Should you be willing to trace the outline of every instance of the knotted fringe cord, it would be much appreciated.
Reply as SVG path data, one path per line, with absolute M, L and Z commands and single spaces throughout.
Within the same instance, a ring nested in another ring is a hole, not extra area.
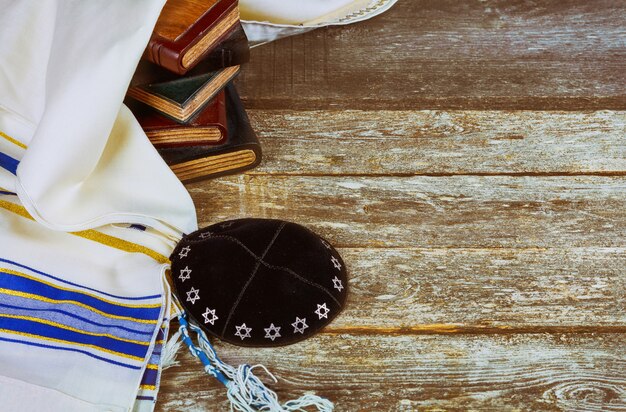
M 215 377 L 226 386 L 228 397 L 232 407 L 238 411 L 249 412 L 261 411 L 276 412 L 304 411 L 304 407 L 313 406 L 320 412 L 333 412 L 334 405 L 330 401 L 312 394 L 307 394 L 296 400 L 292 400 L 280 405 L 276 393 L 267 388 L 252 372 L 256 368 L 263 369 L 276 383 L 276 379 L 263 365 L 256 365 L 252 367 L 248 365 L 241 365 L 235 368 L 221 361 L 214 350 L 203 331 L 193 324 L 189 324 L 183 314 L 178 318 L 180 325 L 179 334 L 193 356 L 201 360 L 205 368 L 206 373 Z M 199 347 L 194 344 L 189 334 L 189 330 L 195 332 L 199 343 Z

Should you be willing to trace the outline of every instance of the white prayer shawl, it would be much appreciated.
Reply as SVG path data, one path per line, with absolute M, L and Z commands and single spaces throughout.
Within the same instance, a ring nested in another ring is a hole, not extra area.
M 386 11 L 394 5 L 397 0 L 240 0 L 239 2 L 244 29 L 250 41 L 256 44 L 260 44 L 293 35 L 303 33 L 318 28 L 331 25 L 345 25 L 369 19 Z
M 161 345 L 167 334 L 169 310 L 169 291 L 163 279 L 169 264 L 167 257 L 182 234 L 196 230 L 195 210 L 188 193 L 154 150 L 132 114 L 122 103 L 128 84 L 165 0 L 112 1 L 108 0 L 0 0 L 0 398 L 3 410 L 38 411 L 110 410 L 119 411 L 152 409 L 158 388 Z

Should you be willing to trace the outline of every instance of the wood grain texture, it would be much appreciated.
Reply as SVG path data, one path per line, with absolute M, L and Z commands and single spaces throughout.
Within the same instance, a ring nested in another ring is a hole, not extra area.
M 323 29 L 253 49 L 249 64 L 240 77 L 239 85 L 249 107 L 268 109 L 275 108 L 307 109 L 328 108 L 410 109 L 437 108 L 482 109 L 626 109 L 626 4 L 620 1 L 552 0 L 538 2 L 522 0 L 459 1 L 455 0 L 412 0 L 398 2 L 390 11 L 368 22 L 345 27 Z
M 244 349 L 217 342 L 217 351 L 228 363 L 263 363 L 281 379 L 274 387 L 283 401 L 313 391 L 334 401 L 338 411 L 626 411 L 626 138 L 626 3 L 608 0 L 485 1 L 413 0 L 400 2 L 387 13 L 367 22 L 345 27 L 324 29 L 256 48 L 238 83 L 264 150 L 264 164 L 250 173 L 186 185 L 196 203 L 200 227 L 236 217 L 270 217 L 294 221 L 308 226 L 337 245 L 350 271 L 348 308 L 321 334 L 297 345 L 275 349 Z M 183 353 L 181 365 L 164 372 L 158 407 L 160 411 L 228 410 L 224 388 L 203 374 L 196 360 Z
M 348 302 L 345 311 L 326 329 L 330 331 L 363 331 L 389 334 L 454 333 L 470 331 L 474 333 L 504 333 L 552 331 L 604 330 L 626 330 L 626 278 L 623 271 L 626 266 L 626 247 L 616 248 L 515 249 L 339 249 L 350 273 Z
M 216 349 L 224 360 L 233 364 L 262 362 L 279 378 L 279 383 L 272 386 L 283 400 L 292 399 L 310 391 L 329 398 L 336 404 L 336 411 L 457 411 L 478 410 L 501 411 L 623 411 L 626 407 L 626 380 L 623 373 L 626 367 L 626 334 L 550 334 L 491 336 L 474 335 L 382 336 L 377 335 L 323 334 L 296 345 L 271 349 L 246 349 L 218 343 Z M 182 364 L 164 372 L 158 411 L 228 411 L 224 387 L 215 380 L 203 374 L 197 360 L 186 354 L 181 357 Z
M 308 226 L 341 247 L 418 247 L 422 248 L 455 247 L 483 248 L 488 247 L 623 247 L 626 230 L 626 177 L 579 176 L 575 177 L 551 177 L 469 176 L 435 177 L 426 176 L 404 177 L 295 176 L 257 176 L 243 175 L 213 181 L 187 185 L 197 208 L 201 227 L 223 220 L 245 216 L 295 220 Z
M 377 111 L 335 110 L 313 111 L 279 110 L 250 110 L 249 114 L 253 125 L 258 132 L 264 151 L 264 163 L 251 174 L 330 175 L 397 175 L 448 174 L 626 174 L 626 112 L 599 111 L 593 112 L 483 111 Z

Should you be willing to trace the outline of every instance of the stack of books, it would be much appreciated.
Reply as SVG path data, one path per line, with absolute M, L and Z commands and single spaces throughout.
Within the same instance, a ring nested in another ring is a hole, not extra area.
M 168 0 L 157 22 L 151 39 L 134 75 L 127 93 L 126 103 L 133 112 L 152 143 L 182 182 L 240 172 L 254 167 L 261 161 L 261 148 L 232 81 L 239 74 L 240 66 L 249 60 L 248 41 L 239 20 L 238 0 Z

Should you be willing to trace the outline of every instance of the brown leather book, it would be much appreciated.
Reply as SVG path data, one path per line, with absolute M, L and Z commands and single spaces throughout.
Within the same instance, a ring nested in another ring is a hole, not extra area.
M 126 95 L 146 104 L 178 122 L 186 123 L 196 114 L 239 73 L 240 66 L 232 66 L 224 69 L 195 76 L 183 77 L 170 81 L 130 87 Z
M 198 63 L 239 21 L 240 16 L 237 0 L 168 0 L 165 5 L 157 21 L 151 38 L 144 54 L 144 58 L 173 72 L 180 74 L 184 74 Z
M 187 124 L 181 124 L 157 112 L 150 107 L 141 103 L 131 101 L 127 103 L 153 145 L 157 147 L 174 147 L 196 145 L 216 145 L 224 142 L 227 137 L 227 118 L 225 102 L 225 94 L 223 90 L 194 117 Z
M 181 181 L 186 182 L 232 174 L 241 172 L 254 168 L 260 163 L 262 156 L 261 146 L 253 129 L 240 99 L 234 86 L 231 84 L 226 87 L 226 109 L 228 122 L 228 137 L 223 144 L 215 145 L 201 145 L 167 148 L 158 148 L 159 153 Z
M 250 51 L 247 37 L 240 23 L 237 23 L 227 35 L 207 54 L 200 61 L 194 68 L 189 70 L 184 77 L 190 77 L 200 75 L 230 67 L 244 64 L 249 61 Z M 178 79 L 181 76 L 147 60 L 142 59 L 139 63 L 130 83 L 131 87 L 144 85 L 152 83 L 160 83 Z

